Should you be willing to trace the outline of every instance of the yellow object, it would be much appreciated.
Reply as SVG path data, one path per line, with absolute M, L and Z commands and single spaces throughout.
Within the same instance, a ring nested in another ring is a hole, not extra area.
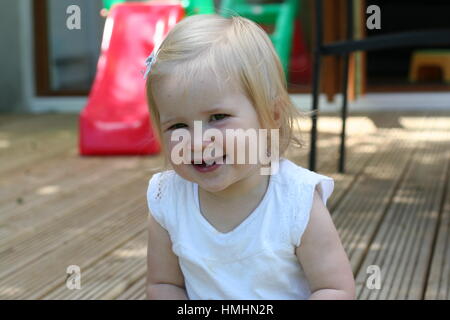
M 444 82 L 450 83 L 450 50 L 422 50 L 413 52 L 412 58 L 411 60 L 409 78 L 410 82 L 414 82 L 418 81 L 418 77 L 420 68 L 425 67 L 437 67 L 441 69 L 443 76 Z

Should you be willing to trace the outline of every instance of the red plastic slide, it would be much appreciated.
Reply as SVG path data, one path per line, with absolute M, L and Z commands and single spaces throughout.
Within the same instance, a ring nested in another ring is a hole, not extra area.
M 309 53 L 308 52 L 303 34 L 302 27 L 300 19 L 295 20 L 295 27 L 293 43 L 292 51 L 291 55 L 290 68 L 289 81 L 293 84 L 302 84 L 306 85 L 311 83 L 312 72 L 311 67 L 312 65 Z
M 106 21 L 102 43 L 101 55 L 99 59 L 95 81 L 90 93 L 86 107 L 82 110 L 79 120 L 79 149 L 81 155 L 140 155 L 157 153 L 160 149 L 160 144 L 152 128 L 146 100 L 145 83 L 142 72 L 145 68 L 145 61 L 153 49 L 155 44 L 159 44 L 171 28 L 184 17 L 184 9 L 178 4 L 151 3 L 126 3 L 113 6 Z

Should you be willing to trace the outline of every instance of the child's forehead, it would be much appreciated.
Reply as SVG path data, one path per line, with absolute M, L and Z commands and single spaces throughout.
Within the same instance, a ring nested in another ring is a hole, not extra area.
M 194 78 L 186 84 L 176 76 L 167 76 L 155 86 L 154 94 L 158 104 L 161 108 L 160 113 L 166 111 L 172 113 L 182 112 L 182 106 L 210 107 L 216 106 L 219 107 L 224 104 L 229 104 L 231 100 L 244 96 L 241 89 L 240 91 L 237 86 L 231 84 L 210 74 L 204 74 Z
M 184 99 L 188 96 L 200 96 L 204 98 L 208 97 L 207 93 L 213 93 L 226 95 L 237 91 L 241 91 L 236 82 L 226 81 L 224 77 L 217 76 L 211 71 L 202 71 L 204 72 L 199 72 L 194 75 L 187 76 L 180 76 L 176 74 L 165 76 L 161 82 L 161 90 L 167 94 L 179 96 Z

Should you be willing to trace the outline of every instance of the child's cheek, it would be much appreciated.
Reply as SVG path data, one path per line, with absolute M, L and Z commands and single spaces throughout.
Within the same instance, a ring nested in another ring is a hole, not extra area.
M 244 156 L 248 147 L 246 140 L 248 139 L 243 139 L 243 133 L 237 130 L 247 130 L 241 127 L 238 123 L 230 121 L 226 124 L 221 125 L 215 127 L 222 132 L 222 140 L 217 141 L 217 144 L 222 143 L 221 147 L 224 153 L 230 155 L 234 154 L 234 157 L 228 160 L 229 161 L 234 158 L 233 163 L 237 161 L 238 154 L 242 155 L 238 157 L 242 157 L 243 154 Z
M 182 138 L 177 139 L 173 139 L 175 141 L 172 141 L 172 135 L 171 133 L 166 133 L 168 134 L 165 134 L 162 141 L 165 147 L 166 156 L 170 161 L 171 163 L 180 161 L 181 158 L 184 162 L 184 160 L 187 156 L 184 151 L 185 150 L 189 150 L 188 139 Z

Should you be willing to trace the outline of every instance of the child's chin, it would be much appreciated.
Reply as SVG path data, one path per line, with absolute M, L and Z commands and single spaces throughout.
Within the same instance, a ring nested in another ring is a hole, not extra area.
M 218 192 L 223 190 L 227 188 L 230 184 L 225 183 L 224 178 L 219 176 L 206 178 L 207 177 L 202 177 L 202 179 L 199 179 L 198 175 L 187 167 L 188 165 L 184 165 L 184 167 L 176 166 L 172 167 L 175 171 L 179 175 L 186 180 L 196 183 L 204 190 L 210 192 Z
M 211 177 L 208 179 L 202 179 L 201 181 L 197 181 L 199 187 L 206 191 L 213 193 L 222 191 L 228 188 L 229 188 L 232 183 L 227 177 L 222 176 L 218 176 L 216 177 Z
M 222 182 L 218 184 L 211 183 L 207 183 L 201 182 L 203 183 L 198 183 L 201 188 L 206 191 L 209 192 L 213 193 L 222 191 L 226 189 L 229 185 L 225 184 Z

